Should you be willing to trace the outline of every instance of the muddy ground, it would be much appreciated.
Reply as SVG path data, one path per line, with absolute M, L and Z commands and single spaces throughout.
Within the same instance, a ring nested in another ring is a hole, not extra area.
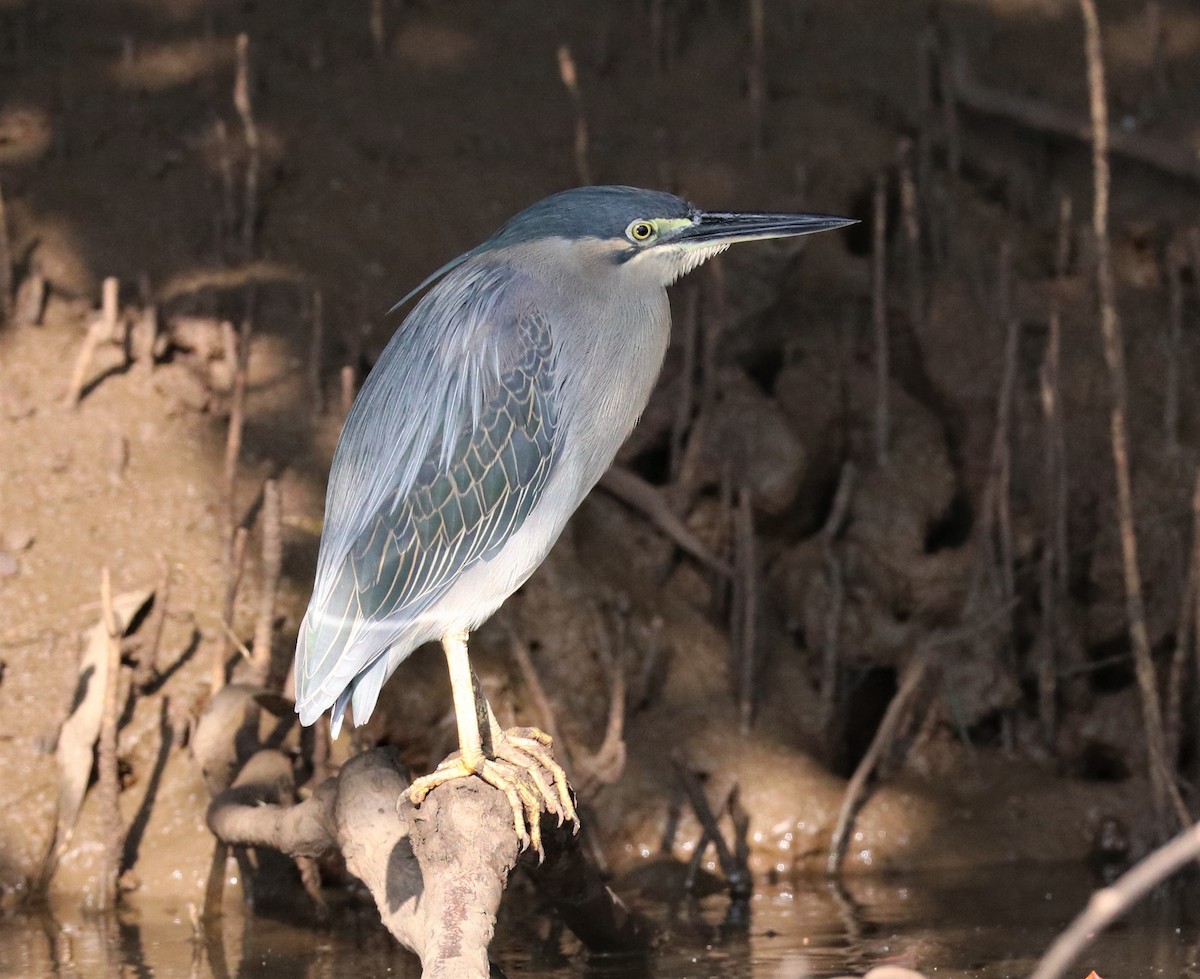
M 745 246 L 675 289 L 676 323 L 696 321 L 702 348 L 690 370 L 682 328 L 644 422 L 618 460 L 652 486 L 714 556 L 745 566 L 734 529 L 739 498 L 752 509 L 754 600 L 679 549 L 654 523 L 601 489 L 584 504 L 541 571 L 476 638 L 474 661 L 503 721 L 548 722 L 512 652 L 512 633 L 529 647 L 601 850 L 616 873 L 657 856 L 677 790 L 671 760 L 701 774 L 714 791 L 737 782 L 757 876 L 784 878 L 822 868 L 846 778 L 865 751 L 908 663 L 928 637 L 951 632 L 853 829 L 848 869 L 973 868 L 1025 861 L 1127 861 L 1153 840 L 1141 714 L 1126 626 L 1109 431 L 1109 388 L 1093 301 L 1090 160 L 1083 144 L 969 110 L 945 113 L 945 85 L 921 83 L 929 44 L 978 83 L 1087 116 L 1081 26 L 1073 0 L 944 0 L 940 3 L 797 0 L 766 4 L 764 125 L 755 136 L 749 11 L 743 2 L 269 3 L 174 0 L 50 4 L 0 3 L 0 181 L 17 284 L 44 276 L 45 302 L 0 328 L 0 887 L 13 904 L 31 891 L 51 835 L 59 780 L 53 745 L 75 698 L 82 632 L 97 622 L 102 567 L 119 593 L 172 580 L 153 676 L 130 697 L 119 736 L 128 898 L 199 902 L 211 854 L 204 784 L 186 746 L 223 649 L 229 513 L 252 526 L 232 632 L 249 646 L 259 606 L 261 530 L 256 500 L 267 477 L 281 485 L 285 555 L 273 631 L 273 678 L 282 684 L 314 569 L 326 472 L 340 422 L 343 366 L 359 381 L 398 321 L 383 312 L 434 268 L 476 243 L 524 204 L 577 182 L 576 111 L 560 76 L 560 45 L 576 64 L 593 180 L 674 189 L 708 209 L 813 210 L 859 216 L 866 225 L 795 246 Z M 1127 357 L 1135 502 L 1149 631 L 1163 695 L 1191 719 L 1198 701 L 1183 625 L 1197 441 L 1200 277 L 1197 182 L 1118 158 L 1113 185 L 1114 250 Z M 1114 125 L 1195 155 L 1200 147 L 1200 11 L 1184 0 L 1152 4 L 1102 3 Z M 441 653 L 421 650 L 388 685 L 372 723 L 334 745 L 334 762 L 364 745 L 391 741 L 422 771 L 452 748 L 453 727 Z M 77 410 L 62 407 L 72 368 L 108 276 L 120 279 L 122 317 L 154 307 L 163 341 L 151 366 L 105 343 L 89 366 Z M 890 450 L 881 465 L 872 441 L 879 394 L 871 315 L 871 194 L 879 173 L 889 201 Z M 99 808 L 90 794 L 51 889 L 61 899 L 93 901 L 103 838 Z M 244 443 L 231 511 L 222 474 L 235 371 L 225 344 L 252 307 Z M 1045 476 L 1047 428 L 1039 384 L 1053 306 L 1061 316 L 1060 406 L 1067 482 Z M 259 158 L 252 245 L 242 239 L 248 146 L 234 100 L 235 36 L 247 35 Z M 993 450 L 1009 323 L 1017 323 L 1006 492 L 998 488 Z M 751 730 L 742 732 L 736 662 L 745 606 L 755 620 Z M 614 668 L 625 677 L 623 751 L 605 740 Z M 1046 602 L 1042 560 L 1062 512 L 1068 548 Z M 1194 776 L 1200 729 L 1178 722 L 1171 763 Z M 920 241 L 914 251 L 904 222 L 905 166 L 914 172 Z M 1072 201 L 1065 266 L 1056 267 L 1062 200 Z M 699 829 L 685 817 L 673 849 L 686 860 Z M 855 473 L 843 510 L 829 521 L 848 461 Z M 1178 320 L 1171 317 L 1171 267 L 1178 266 Z M 151 641 L 135 633 L 130 665 Z

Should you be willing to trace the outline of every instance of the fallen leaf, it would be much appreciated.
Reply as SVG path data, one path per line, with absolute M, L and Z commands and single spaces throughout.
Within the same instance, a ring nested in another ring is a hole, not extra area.
M 68 844 L 83 801 L 94 764 L 95 748 L 101 725 L 108 677 L 107 665 L 108 633 L 102 618 L 88 632 L 87 643 L 80 661 L 77 688 L 71 713 L 60 729 L 55 755 L 59 771 L 59 791 L 57 824 L 47 854 L 41 881 L 47 884 Z M 119 632 L 123 635 L 153 595 L 153 590 L 138 590 L 117 595 L 112 602 Z

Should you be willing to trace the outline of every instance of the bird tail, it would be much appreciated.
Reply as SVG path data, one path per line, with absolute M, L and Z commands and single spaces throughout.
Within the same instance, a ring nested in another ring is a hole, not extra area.
M 358 727 L 368 720 L 376 705 L 383 684 L 398 663 L 389 665 L 389 637 L 372 636 L 369 642 L 374 654 L 366 658 L 361 655 L 363 631 L 372 632 L 371 624 L 340 619 L 332 621 L 310 606 L 301 625 L 297 641 L 295 677 L 296 693 L 296 709 L 302 725 L 311 726 L 327 709 L 331 711 L 331 736 L 336 738 L 340 731 L 347 706 L 352 704 L 354 723 Z

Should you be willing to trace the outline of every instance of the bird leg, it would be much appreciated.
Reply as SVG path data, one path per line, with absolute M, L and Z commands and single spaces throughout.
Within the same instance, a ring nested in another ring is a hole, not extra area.
M 515 728 L 508 732 L 502 730 L 469 663 L 466 632 L 450 632 L 442 638 L 451 684 L 460 750 L 441 763 L 435 771 L 414 781 L 410 787 L 409 796 L 414 805 L 419 805 L 432 790 L 445 782 L 476 775 L 505 794 L 513 810 L 514 827 L 523 847 L 530 845 L 541 855 L 540 817 L 543 810 L 554 813 L 562 824 L 563 818 L 578 822 L 564 771 L 552 756 L 550 736 L 535 728 Z M 550 773 L 554 783 L 553 790 L 545 778 L 542 769 Z

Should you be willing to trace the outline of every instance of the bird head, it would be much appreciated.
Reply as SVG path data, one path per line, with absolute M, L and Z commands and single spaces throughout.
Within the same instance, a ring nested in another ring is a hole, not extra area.
M 673 194 L 621 186 L 578 187 L 547 197 L 512 218 L 478 250 L 484 251 L 552 238 L 591 245 L 589 250 L 627 271 L 641 273 L 666 286 L 736 242 L 800 236 L 855 224 L 855 220 L 824 215 L 744 212 L 705 212 Z
M 736 242 L 801 236 L 854 224 L 856 220 L 825 215 L 745 212 L 705 212 L 672 194 L 623 186 L 588 186 L 566 190 L 544 198 L 511 218 L 485 242 L 438 269 L 392 307 L 392 313 L 428 286 L 472 257 L 522 246 L 549 243 L 577 247 L 579 255 L 593 265 L 598 262 L 623 273 L 638 273 L 642 282 L 665 287 Z

